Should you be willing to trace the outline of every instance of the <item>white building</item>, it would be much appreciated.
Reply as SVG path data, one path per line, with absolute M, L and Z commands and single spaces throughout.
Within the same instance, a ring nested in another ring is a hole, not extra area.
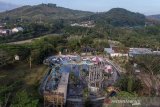
M 129 51 L 129 56 L 132 57 L 136 56 L 141 55 L 153 54 L 152 51 L 152 49 L 148 48 L 130 48 Z
M 109 48 L 105 48 L 104 51 L 112 57 L 124 57 L 122 56 L 128 57 L 128 53 L 129 49 L 127 48 L 113 47 Z
M 15 55 L 15 60 L 18 61 L 20 59 L 18 55 Z
M 21 27 L 16 27 L 12 29 L 12 33 L 15 33 L 25 30 Z
M 4 30 L 0 29 L 0 35 L 3 36 L 10 35 L 12 31 L 9 29 L 2 29 Z
M 75 26 L 86 27 L 90 28 L 95 27 L 94 22 L 92 21 L 83 21 L 85 22 L 75 23 L 71 24 L 71 26 Z

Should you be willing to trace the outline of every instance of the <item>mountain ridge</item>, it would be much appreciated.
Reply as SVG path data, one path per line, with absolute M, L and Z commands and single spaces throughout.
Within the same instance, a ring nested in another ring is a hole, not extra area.
M 50 3 L 48 4 L 42 4 L 31 6 L 30 5 L 24 6 L 17 8 L 14 9 L 9 11 L 0 13 L 0 18 L 4 18 L 4 16 L 6 16 L 12 19 L 22 18 L 28 20 L 32 19 L 33 20 L 35 21 L 40 19 L 40 18 L 45 21 L 60 19 L 71 19 L 78 18 L 86 16 L 93 14 L 92 12 L 83 11 L 77 10 L 68 9 L 68 8 L 59 7 L 55 4 L 50 4 Z
M 0 19 L 4 21 L 9 20 L 16 22 L 18 20 L 23 19 L 23 21 L 25 20 L 29 22 L 39 22 L 37 21 L 45 22 L 49 22 L 49 23 L 55 20 L 61 19 L 70 20 L 84 19 L 96 21 L 94 22 L 99 23 L 106 25 L 106 24 L 110 24 L 114 26 L 140 26 L 145 24 L 145 15 L 138 13 L 132 12 L 126 9 L 120 8 L 113 8 L 110 10 L 106 12 L 93 13 L 93 12 L 77 10 L 73 10 L 68 8 L 60 7 L 55 4 L 47 3 L 49 4 L 41 4 L 32 6 L 28 5 L 24 6 L 5 12 L 0 13 Z
M 146 19 L 145 15 L 135 12 L 132 12 L 126 9 L 122 8 L 113 8 L 108 11 L 106 12 L 103 12 L 91 15 L 89 18 L 89 19 L 94 20 L 98 23 L 103 24 L 110 24 L 114 26 L 141 26 L 145 25 L 145 21 Z

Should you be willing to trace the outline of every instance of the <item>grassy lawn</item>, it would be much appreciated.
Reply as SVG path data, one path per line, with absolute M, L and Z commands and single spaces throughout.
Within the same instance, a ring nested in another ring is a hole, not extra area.
M 37 82 L 39 82 L 43 77 L 48 70 L 46 66 L 40 65 L 41 66 L 37 66 L 33 67 L 30 71 L 29 69 L 30 74 L 29 72 L 25 77 L 24 80 L 26 83 L 26 84 L 31 85 L 37 84 Z
M 25 62 L 23 63 L 17 63 L 13 65 L 8 65 L 7 67 L 1 68 L 0 69 L 0 82 L 5 85 L 7 83 L 12 80 L 16 81 L 17 80 L 23 80 L 26 84 L 31 85 L 33 85 L 39 81 L 44 75 L 48 70 L 48 67 L 44 65 L 33 65 L 31 70 L 29 67 L 29 64 L 26 64 Z M 5 83 L 2 83 L 4 79 L 5 79 Z M 8 80 L 10 81 L 6 81 L 6 79 Z
M 16 63 L 12 65 L 11 65 L 6 66 L 8 67 L 0 68 L 0 82 L 1 86 L 7 86 L 12 84 L 17 81 L 21 81 L 23 83 L 16 87 L 19 87 L 17 91 L 26 89 L 28 93 L 32 96 L 38 98 L 39 96 L 38 90 L 40 83 L 40 81 L 48 70 L 48 67 L 44 65 L 33 65 L 31 70 L 29 67 L 29 63 L 28 65 L 26 62 Z
M 30 39 L 24 40 L 14 42 L 6 43 L 9 44 L 19 44 L 30 43 L 34 41 L 35 40 L 43 38 L 52 36 L 56 36 L 60 34 L 48 34 L 43 36 L 42 36 Z

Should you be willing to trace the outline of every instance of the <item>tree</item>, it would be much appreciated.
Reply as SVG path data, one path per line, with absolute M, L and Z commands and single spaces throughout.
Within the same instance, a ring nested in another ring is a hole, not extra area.
M 0 66 L 2 66 L 6 65 L 11 62 L 12 58 L 13 57 L 9 56 L 7 52 L 1 49 L 0 50 Z
M 156 84 L 156 79 L 153 78 L 157 76 L 156 75 L 160 74 L 160 68 L 159 70 L 160 66 L 160 57 L 155 55 L 143 55 L 145 56 L 140 56 L 135 58 L 136 63 L 140 66 L 141 71 L 143 71 L 149 75 L 150 77 L 150 79 L 152 83 L 151 85 L 153 86 L 151 88 L 153 89 L 150 89 L 155 91 L 151 91 L 150 94 L 153 95 L 153 92 L 157 93 L 158 91 L 158 86 Z
M 118 97 L 127 98 L 133 98 L 138 96 L 138 95 L 134 93 L 130 93 L 125 91 L 120 91 L 122 92 L 118 92 Z
M 12 84 L 8 85 L 2 85 L 1 83 L 0 90 L 0 106 L 2 106 L 6 107 L 8 104 L 9 106 L 12 98 L 13 95 L 14 97 L 14 92 L 16 92 L 22 84 L 22 81 L 17 81 L 13 83 L 12 81 Z
M 89 91 L 88 88 L 84 88 L 83 91 L 83 97 L 86 99 L 88 99 L 89 95 Z
M 80 42 L 80 41 L 76 39 L 72 39 L 68 40 L 68 41 L 67 45 L 69 49 L 69 50 L 73 52 L 73 51 L 77 51 L 80 50 L 80 45 L 81 47 Z
M 38 100 L 36 99 L 32 99 L 28 94 L 26 91 L 27 90 L 24 90 L 17 92 L 15 98 L 14 98 L 12 103 L 11 106 L 12 107 L 38 107 Z
M 155 74 L 159 74 L 160 72 L 160 68 L 159 70 L 160 66 L 160 63 L 159 65 L 160 61 L 160 57 L 155 55 L 142 55 L 144 56 L 140 56 L 135 58 L 135 62 L 139 65 L 142 70 L 143 71 L 144 71 L 148 73 L 153 76 Z
M 31 50 L 31 55 L 32 61 L 36 64 L 42 64 L 44 59 L 50 55 L 54 55 L 58 52 L 57 51 L 54 47 L 56 46 L 53 46 L 58 44 L 56 43 L 57 44 L 53 44 L 49 43 L 52 42 L 48 39 L 44 38 L 45 39 L 36 40 L 31 46 L 32 52 Z
M 123 75 L 119 81 L 114 85 L 118 87 L 123 91 L 130 92 L 131 93 L 135 92 L 138 93 L 143 87 L 141 81 L 139 79 L 135 78 L 132 76 Z
M 93 38 L 86 36 L 87 37 L 82 37 L 81 41 L 82 45 L 88 45 L 93 43 Z

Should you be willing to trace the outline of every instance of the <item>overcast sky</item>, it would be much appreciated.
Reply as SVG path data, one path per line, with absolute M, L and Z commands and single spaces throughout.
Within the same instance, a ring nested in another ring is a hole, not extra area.
M 53 3 L 58 5 L 59 6 L 65 7 L 73 9 L 89 11 L 98 12 L 102 12 L 110 10 L 111 8 L 115 8 L 118 7 L 127 9 L 135 12 L 139 12 L 144 14 L 147 15 L 156 14 L 160 14 L 160 0 L 0 0 L 1 1 L 10 3 L 14 4 L 23 5 L 33 5 L 43 3 Z

